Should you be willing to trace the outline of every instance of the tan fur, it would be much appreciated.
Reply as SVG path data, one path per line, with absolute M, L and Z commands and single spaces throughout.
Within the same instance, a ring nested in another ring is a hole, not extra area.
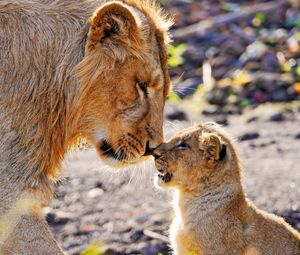
M 232 138 L 219 126 L 213 123 L 207 123 L 181 131 L 168 141 L 159 146 L 154 152 L 157 168 L 162 176 L 173 175 L 166 182 L 157 176 L 157 186 L 175 188 L 174 208 L 176 216 L 170 229 L 171 244 L 175 255 L 300 255 L 300 234 L 281 218 L 257 209 L 246 197 L 241 182 L 242 167 Z M 221 151 L 226 145 L 226 153 L 223 159 Z
M 51 237 L 39 209 L 22 214 L 17 212 L 18 217 L 7 217 L 14 206 L 26 194 L 30 194 L 37 208 L 47 205 L 51 199 L 53 182 L 60 177 L 60 165 L 67 151 L 84 138 L 94 145 L 104 162 L 116 166 L 122 166 L 143 160 L 147 142 L 150 148 L 157 146 L 162 140 L 163 107 L 170 85 L 167 63 L 166 45 L 168 41 L 167 31 L 169 22 L 155 3 L 150 0 L 126 0 L 122 1 L 92 0 L 37 0 L 17 1 L 1 0 L 0 5 L 0 129 L 1 136 L 0 147 L 0 225 L 6 218 L 14 228 L 9 236 L 0 229 L 0 254 L 58 254 L 62 253 Z M 32 232 L 36 233 L 25 239 L 26 233 Z M 8 219 L 18 219 L 16 223 Z

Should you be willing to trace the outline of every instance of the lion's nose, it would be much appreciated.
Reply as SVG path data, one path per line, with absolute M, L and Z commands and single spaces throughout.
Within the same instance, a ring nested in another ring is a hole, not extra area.
M 152 155 L 154 150 L 156 149 L 154 148 L 150 148 L 150 143 L 149 140 L 146 144 L 145 151 L 143 156 L 147 156 Z

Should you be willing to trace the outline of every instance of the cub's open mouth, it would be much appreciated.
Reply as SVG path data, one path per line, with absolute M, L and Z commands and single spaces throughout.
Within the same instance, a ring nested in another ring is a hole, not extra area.
M 168 172 L 164 172 L 160 171 L 160 174 L 159 172 L 158 176 L 162 181 L 166 183 L 171 181 L 171 180 L 173 176 L 173 174 Z

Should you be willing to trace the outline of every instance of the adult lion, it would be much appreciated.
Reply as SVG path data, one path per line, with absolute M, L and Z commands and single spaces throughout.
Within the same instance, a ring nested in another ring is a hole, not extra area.
M 166 49 L 168 22 L 154 3 L 149 0 L 98 1 L 86 0 L 21 0 L 17 1 L 1 0 L 0 5 L 0 151 L 0 188 L 1 192 L 0 205 L 0 254 L 21 254 L 51 255 L 63 253 L 52 237 L 41 212 L 42 206 L 48 204 L 51 197 L 53 184 L 60 176 L 60 165 L 67 151 L 83 137 L 93 144 L 104 162 L 117 166 L 135 163 L 141 160 L 150 148 L 162 142 L 163 109 L 170 82 L 167 67 L 167 53 Z

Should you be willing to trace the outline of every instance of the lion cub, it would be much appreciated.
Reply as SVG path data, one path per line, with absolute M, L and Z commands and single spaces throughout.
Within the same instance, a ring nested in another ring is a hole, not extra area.
M 170 228 L 170 237 L 172 246 L 175 255 L 300 255 L 300 234 L 281 218 L 258 209 L 246 198 L 241 181 L 242 167 L 232 138 L 219 126 L 213 123 L 206 123 L 181 131 L 166 143 L 161 144 L 154 152 L 156 166 L 159 172 L 156 181 L 158 186 L 175 188 L 177 192 L 175 198 L 175 208 L 176 216 Z

